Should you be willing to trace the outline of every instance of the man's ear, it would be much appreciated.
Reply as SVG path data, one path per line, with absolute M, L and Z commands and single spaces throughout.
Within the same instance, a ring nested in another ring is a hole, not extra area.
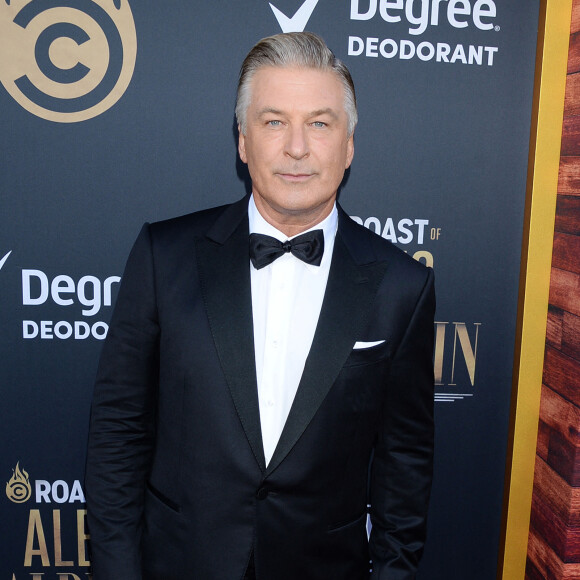
M 242 132 L 242 130 L 240 124 L 238 124 L 238 135 L 239 133 L 238 142 L 238 150 L 240 158 L 242 162 L 247 163 L 247 159 L 245 147 L 245 137 Z
M 351 165 L 354 155 L 354 132 L 353 132 L 347 141 L 347 152 L 345 170 Z

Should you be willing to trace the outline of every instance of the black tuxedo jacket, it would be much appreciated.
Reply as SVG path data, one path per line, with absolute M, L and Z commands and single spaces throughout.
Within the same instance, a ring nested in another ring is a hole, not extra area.
M 372 559 L 372 579 L 400 580 L 413 578 L 422 549 L 432 470 L 433 428 L 433 370 L 432 363 L 434 298 L 432 272 L 380 237 L 355 223 L 339 207 L 339 224 L 325 296 L 313 343 L 290 414 L 270 464 L 265 465 L 261 435 L 253 345 L 247 211 L 248 197 L 238 203 L 143 227 L 129 258 L 100 363 L 93 402 L 86 479 L 94 580 L 241 580 L 253 550 L 258 580 L 361 580 L 370 577 L 368 560 Z M 352 350 L 356 342 L 385 341 L 375 347 Z M 369 543 L 366 525 L 368 503 L 373 527 Z

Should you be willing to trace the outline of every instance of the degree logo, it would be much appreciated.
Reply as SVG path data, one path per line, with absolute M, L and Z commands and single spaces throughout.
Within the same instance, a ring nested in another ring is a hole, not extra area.
M 269 4 L 281 28 L 283 33 L 292 32 L 303 32 L 319 0 L 306 0 L 291 18 L 288 17 L 271 3 Z
M 7 91 L 24 109 L 41 118 L 56 122 L 69 123 L 83 121 L 99 115 L 114 105 L 122 96 L 130 83 L 135 67 L 137 45 L 135 25 L 128 0 L 0 0 L 0 81 Z
M 0 268 L 1 270 L 10 255 L 12 251 L 10 251 L 1 259 L 0 260 Z

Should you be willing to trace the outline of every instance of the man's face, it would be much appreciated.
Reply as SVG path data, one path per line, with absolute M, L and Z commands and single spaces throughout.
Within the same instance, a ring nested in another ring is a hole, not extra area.
M 251 82 L 251 99 L 246 116 L 246 134 L 239 134 L 239 154 L 243 162 L 247 163 L 252 180 L 254 198 L 261 214 L 276 227 L 282 224 L 302 224 L 308 226 L 324 219 L 331 210 L 345 170 L 350 166 L 354 154 L 353 136 L 347 137 L 347 117 L 344 107 L 344 87 L 334 72 L 305 68 L 263 67 L 255 73 Z

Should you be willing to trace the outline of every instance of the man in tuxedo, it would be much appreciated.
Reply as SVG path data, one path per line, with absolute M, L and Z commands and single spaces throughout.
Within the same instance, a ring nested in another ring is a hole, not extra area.
M 432 271 L 349 218 L 336 202 L 337 190 L 354 154 L 353 133 L 357 118 L 354 88 L 349 72 L 316 35 L 290 32 L 261 40 L 242 64 L 236 109 L 239 126 L 239 153 L 252 178 L 252 195 L 238 202 L 143 227 L 129 258 L 100 363 L 93 402 L 87 464 L 86 485 L 94 580 L 409 580 L 414 578 L 423 547 L 432 472 L 433 430 L 433 373 L 432 362 L 434 299 Z M 372 525 L 370 540 L 366 534 L 369 511 Z

